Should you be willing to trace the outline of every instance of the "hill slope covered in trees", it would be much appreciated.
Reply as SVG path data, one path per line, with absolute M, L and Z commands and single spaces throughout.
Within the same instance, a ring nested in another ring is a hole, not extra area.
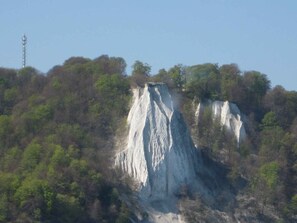
M 121 198 L 121 194 L 131 193 L 127 185 L 112 167 L 110 160 L 114 154 L 115 140 L 118 130 L 124 128 L 131 98 L 130 87 L 141 86 L 148 81 L 160 81 L 166 83 L 177 100 L 189 126 L 192 127 L 192 137 L 211 159 L 221 162 L 229 169 L 229 178 L 236 188 L 239 178 L 244 178 L 248 183 L 243 192 L 256 197 L 259 205 L 259 219 L 263 213 L 263 206 L 270 205 L 274 207 L 278 216 L 286 222 L 292 220 L 297 213 L 297 91 L 287 91 L 281 86 L 271 87 L 267 76 L 256 71 L 241 72 L 235 64 L 224 65 L 208 64 L 197 65 L 188 67 L 177 65 L 167 70 L 163 69 L 154 75 L 150 75 L 150 66 L 139 61 L 134 62 L 132 76 L 127 76 L 125 72 L 126 66 L 125 59 L 103 55 L 93 60 L 79 57 L 73 57 L 65 61 L 63 65 L 54 67 L 46 74 L 39 73 L 36 69 L 29 67 L 19 70 L 0 68 L 0 222 L 129 222 L 134 213 Z M 209 99 L 216 100 L 227 100 L 236 104 L 248 118 L 248 139 L 238 147 L 235 141 L 211 116 L 211 112 L 205 112 L 201 124 L 197 127 L 193 118 L 193 103 Z M 222 151 L 227 151 L 222 158 Z

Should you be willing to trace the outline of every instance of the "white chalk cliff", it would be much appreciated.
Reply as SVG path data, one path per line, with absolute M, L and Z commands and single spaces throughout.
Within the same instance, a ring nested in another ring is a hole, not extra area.
M 213 118 L 217 118 L 219 119 L 222 126 L 223 126 L 231 133 L 235 136 L 238 144 L 243 141 L 246 137 L 246 129 L 245 131 L 243 116 L 240 111 L 236 104 L 228 102 L 229 101 L 222 102 L 224 101 L 206 101 L 208 102 L 198 104 L 197 109 L 195 113 L 196 119 L 198 122 L 198 126 L 199 124 L 199 118 L 202 114 L 204 110 L 206 107 L 210 107 L 212 111 L 213 117 Z
M 196 172 L 200 165 L 199 154 L 193 143 L 183 119 L 181 115 L 174 106 L 173 102 L 166 85 L 161 83 L 148 83 L 143 89 L 139 88 L 133 90 L 134 98 L 133 104 L 128 116 L 129 131 L 127 145 L 117 154 L 115 163 L 125 172 L 129 174 L 138 184 L 139 196 L 145 199 L 161 199 L 176 193 L 182 185 L 190 185 L 196 178 Z

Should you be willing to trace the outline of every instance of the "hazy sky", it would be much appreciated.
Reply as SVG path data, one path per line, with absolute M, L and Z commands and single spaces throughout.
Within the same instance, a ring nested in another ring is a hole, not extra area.
M 126 60 L 129 74 L 131 66 L 135 60 L 139 60 L 152 66 L 152 73 L 156 73 L 161 67 L 167 69 L 177 64 L 194 65 L 208 62 L 221 64 L 237 63 L 242 71 L 251 70 L 256 70 L 268 75 L 273 86 L 279 84 L 290 90 L 297 90 L 297 1 L 291 0 L 141 0 L 0 0 L 0 66 L 4 67 L 17 68 L 21 67 L 21 38 L 24 32 L 28 38 L 28 65 L 32 66 L 45 73 L 55 65 L 61 64 L 71 56 L 83 56 L 93 59 L 103 54 L 122 57 Z

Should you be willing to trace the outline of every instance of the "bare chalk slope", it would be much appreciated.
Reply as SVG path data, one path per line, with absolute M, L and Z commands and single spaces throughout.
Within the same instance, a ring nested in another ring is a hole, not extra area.
M 122 170 L 134 178 L 138 184 L 139 196 L 145 199 L 163 199 L 176 193 L 181 187 L 186 185 L 190 186 L 196 177 L 196 171 L 199 170 L 201 163 L 199 159 L 199 154 L 197 149 L 195 148 L 181 114 L 176 110 L 166 85 L 161 83 L 149 83 L 143 89 L 139 88 L 133 90 L 134 96 L 134 102 L 132 107 L 128 116 L 129 133 L 128 138 L 127 147 L 116 156 L 116 165 L 120 166 Z

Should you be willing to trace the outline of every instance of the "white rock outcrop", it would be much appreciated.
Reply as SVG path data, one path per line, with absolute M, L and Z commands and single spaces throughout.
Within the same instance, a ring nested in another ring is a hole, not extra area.
M 133 105 L 129 113 L 128 118 L 129 131 L 127 145 L 116 156 L 115 164 L 132 177 L 138 184 L 139 196 L 145 199 L 162 199 L 176 193 L 182 185 L 190 185 L 196 178 L 196 170 L 200 167 L 199 152 L 195 147 L 182 117 L 180 113 L 175 108 L 170 94 L 166 85 L 161 83 L 148 83 L 143 89 L 139 88 L 133 90 L 134 98 Z
M 202 114 L 206 107 L 210 107 L 212 111 L 213 117 L 219 119 L 222 126 L 224 126 L 227 130 L 228 131 L 233 134 L 236 138 L 238 145 L 245 139 L 247 135 L 246 132 L 244 125 L 244 118 L 236 104 L 228 102 L 229 101 L 222 102 L 224 101 L 206 101 L 208 102 L 198 104 L 197 109 L 195 113 L 196 119 L 199 126 L 199 118 Z

